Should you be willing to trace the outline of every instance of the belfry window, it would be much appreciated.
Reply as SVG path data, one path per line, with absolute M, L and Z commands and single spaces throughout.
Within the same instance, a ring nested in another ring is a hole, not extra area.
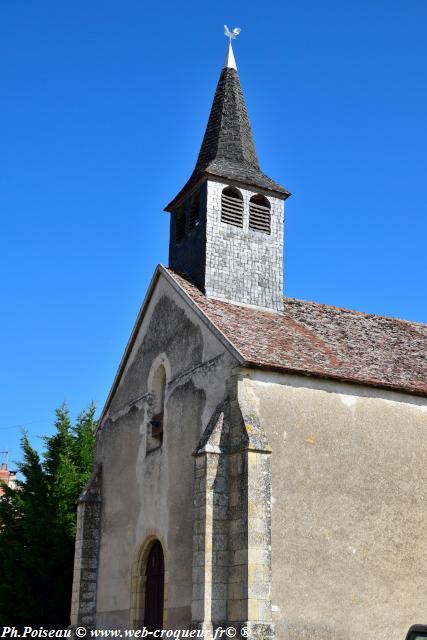
M 243 227 L 243 198 L 241 192 L 232 187 L 227 187 L 222 191 L 221 202 L 221 221 L 227 224 L 239 227 Z
M 195 228 L 199 224 L 200 208 L 200 197 L 197 191 L 191 198 L 190 202 L 189 219 L 189 229 L 191 230 Z
M 266 234 L 271 234 L 271 210 L 269 201 L 264 196 L 256 195 L 250 199 L 249 206 L 249 228 Z
M 186 231 L 186 216 L 185 207 L 183 206 L 178 209 L 176 217 L 175 238 L 176 241 L 180 241 L 184 238 Z
M 153 402 L 153 414 L 150 421 L 151 429 L 151 435 L 161 446 L 163 439 L 164 415 L 164 408 L 166 384 L 166 374 L 165 369 L 162 364 L 156 371 L 154 375 L 152 384 Z

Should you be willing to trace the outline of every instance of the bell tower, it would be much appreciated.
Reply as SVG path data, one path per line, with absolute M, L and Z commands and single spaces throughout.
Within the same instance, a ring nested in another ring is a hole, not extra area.
M 184 275 L 204 292 L 206 296 L 276 311 L 283 310 L 283 240 L 284 200 L 291 194 L 263 173 L 260 168 L 250 124 L 230 39 L 227 55 L 217 86 L 206 130 L 194 171 L 184 187 L 165 209 L 171 213 L 169 256 L 169 267 Z

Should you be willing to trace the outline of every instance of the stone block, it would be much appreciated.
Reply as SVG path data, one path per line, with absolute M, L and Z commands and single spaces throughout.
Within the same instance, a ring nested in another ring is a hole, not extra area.
M 213 567 L 210 573 L 211 579 L 219 583 L 227 583 L 228 579 L 228 575 L 229 573 L 227 564 L 223 566 L 217 565 Z
M 271 602 L 268 598 L 266 599 L 258 599 L 258 621 L 271 621 L 272 617 L 271 606 Z
M 249 558 L 248 553 L 248 549 L 244 548 L 233 552 L 232 556 L 233 558 L 233 564 L 236 565 L 246 565 L 248 561 Z M 256 561 L 251 559 L 250 562 Z
M 270 583 L 264 580 L 249 580 L 247 590 L 247 594 L 249 598 L 264 599 L 270 599 L 271 593 L 271 587 Z
M 265 565 L 270 566 L 271 562 L 271 550 L 263 548 L 249 548 L 247 551 L 247 558 L 249 564 L 254 564 Z
M 95 611 L 95 602 L 93 601 L 86 602 L 82 601 L 80 601 L 79 608 L 79 615 L 84 614 L 93 614 Z
M 194 551 L 193 554 L 193 567 L 198 566 L 204 566 L 205 562 L 205 553 L 202 551 Z
M 249 525 L 248 537 L 247 542 L 249 548 L 263 549 L 268 545 L 269 541 L 269 537 L 263 532 L 254 531 Z
M 243 599 L 247 598 L 247 583 L 240 581 L 236 582 L 230 582 L 229 586 L 228 595 L 230 599 L 236 600 Z
M 212 620 L 216 621 L 225 620 L 227 616 L 227 602 L 224 598 L 224 600 L 212 600 L 211 607 L 211 612 Z
M 193 600 L 204 600 L 206 596 L 208 596 L 207 590 L 208 591 L 210 591 L 210 585 L 208 585 L 208 590 L 204 582 L 202 583 L 194 583 L 193 585 L 192 592 L 192 596 Z
M 241 620 L 246 618 L 246 600 L 240 600 L 228 599 L 228 615 L 227 617 L 229 622 Z
M 259 612 L 258 607 L 258 600 L 249 598 L 247 601 L 247 619 L 250 620 L 258 621 L 258 616 Z
M 229 579 L 229 583 L 236 582 L 240 582 L 245 580 L 246 578 L 247 572 L 246 565 L 233 565 L 229 567 L 229 573 L 228 571 Z
M 81 581 L 96 581 L 96 579 L 97 575 L 95 571 L 83 570 L 81 574 Z
M 215 533 L 213 536 L 213 549 L 217 551 L 223 551 L 227 550 L 228 544 L 228 537 L 227 535 L 219 534 Z
M 227 597 L 227 584 L 225 583 L 218 583 L 214 582 L 212 586 L 212 599 L 215 600 L 219 600 L 226 599 Z
M 195 599 L 193 595 L 192 604 L 192 617 L 193 621 L 202 621 L 204 618 L 204 607 L 205 607 L 203 599 Z

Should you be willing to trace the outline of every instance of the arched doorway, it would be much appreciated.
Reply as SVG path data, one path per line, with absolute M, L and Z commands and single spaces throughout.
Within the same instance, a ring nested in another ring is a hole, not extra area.
M 164 590 L 164 579 L 165 575 L 163 550 L 160 542 L 157 540 L 152 544 L 147 560 L 146 569 L 144 619 L 144 626 L 149 631 L 162 630 L 163 626 Z

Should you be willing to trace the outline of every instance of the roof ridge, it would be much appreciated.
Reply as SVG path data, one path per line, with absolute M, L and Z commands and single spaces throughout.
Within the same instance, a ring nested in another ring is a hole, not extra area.
M 396 316 L 389 316 L 368 312 L 361 311 L 337 306 L 326 303 L 317 302 L 317 301 L 294 298 L 286 296 L 283 296 L 284 302 L 291 302 L 308 304 L 342 312 L 352 314 L 354 314 L 386 320 L 412 325 L 420 326 L 427 329 L 427 324 L 419 321 L 403 319 Z

